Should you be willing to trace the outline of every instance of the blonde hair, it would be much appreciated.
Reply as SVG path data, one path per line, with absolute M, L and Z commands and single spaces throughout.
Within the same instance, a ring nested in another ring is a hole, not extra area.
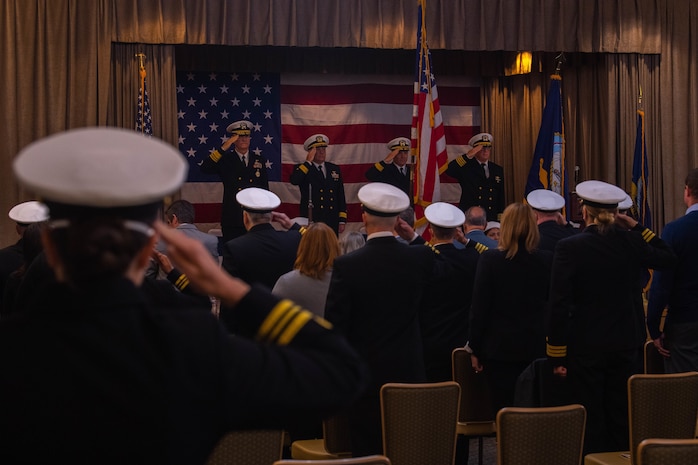
M 294 266 L 302 274 L 310 277 L 314 279 L 321 279 L 326 272 L 331 269 L 335 258 L 340 255 L 340 246 L 335 232 L 328 226 L 324 223 L 312 223 L 307 228 L 300 241 Z
M 527 252 L 531 252 L 538 246 L 539 240 L 539 233 L 535 214 L 530 206 L 519 202 L 508 205 L 505 209 L 502 216 L 500 228 L 500 237 L 498 245 L 499 249 L 506 252 L 506 259 L 513 259 L 519 251 L 519 248 L 523 246 Z
M 617 212 L 617 208 L 606 208 L 594 207 L 587 205 L 583 205 L 583 207 L 586 211 L 589 218 L 588 224 L 595 224 L 600 234 L 604 235 L 611 230 L 615 221 L 615 215 Z

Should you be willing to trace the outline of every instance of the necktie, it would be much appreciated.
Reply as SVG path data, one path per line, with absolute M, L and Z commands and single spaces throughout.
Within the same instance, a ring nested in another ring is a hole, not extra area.
M 489 178 L 489 174 L 488 165 L 486 163 L 482 163 L 481 165 L 484 172 L 486 178 Z
M 400 169 L 399 170 L 402 175 L 405 175 L 406 174 L 405 169 L 405 167 L 403 166 L 398 168 Z
M 243 154 L 241 158 L 243 163 L 246 167 L 248 165 L 247 160 L 247 155 L 245 154 L 244 156 Z
M 325 176 L 323 168 L 324 165 L 318 165 L 318 169 L 322 178 L 325 178 Z

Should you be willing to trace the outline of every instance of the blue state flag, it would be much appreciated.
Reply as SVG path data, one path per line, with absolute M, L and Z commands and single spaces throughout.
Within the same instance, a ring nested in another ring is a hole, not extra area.
M 525 195 L 536 189 L 546 189 L 554 191 L 564 197 L 567 203 L 569 199 L 565 163 L 563 120 L 561 88 L 561 76 L 555 73 L 551 78 L 551 82 L 538 136 L 525 191 Z
M 642 225 L 648 228 L 652 229 L 652 221 L 649 203 L 647 187 L 648 177 L 648 161 L 644 133 L 644 111 L 638 109 L 638 118 L 635 147 L 633 165 L 631 193 L 631 197 L 633 201 L 632 214 Z

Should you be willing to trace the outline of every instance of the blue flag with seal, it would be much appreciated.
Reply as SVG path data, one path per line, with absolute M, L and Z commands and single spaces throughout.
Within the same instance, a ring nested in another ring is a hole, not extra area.
M 652 229 L 652 221 L 647 189 L 648 171 L 648 161 L 644 133 L 644 110 L 637 110 L 638 116 L 632 176 L 631 197 L 633 201 L 632 214 L 642 225 L 648 228 Z
M 553 74 L 543 114 L 542 120 L 526 185 L 525 195 L 536 189 L 544 189 L 551 190 L 564 197 L 567 203 L 569 199 L 565 166 L 564 135 L 561 88 L 561 75 Z

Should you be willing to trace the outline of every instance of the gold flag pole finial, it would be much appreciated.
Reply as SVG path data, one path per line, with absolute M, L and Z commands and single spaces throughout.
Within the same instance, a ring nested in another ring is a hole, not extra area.
M 640 84 L 639 88 L 638 103 L 638 105 L 641 109 L 642 107 L 642 99 L 643 97 L 642 92 L 642 88 Z
M 556 62 L 557 61 L 555 73 L 557 75 L 559 75 L 561 70 L 562 65 L 566 60 L 564 52 L 560 52 L 555 58 Z
M 138 58 L 139 58 L 139 67 L 142 68 L 144 67 L 144 61 L 146 57 L 147 56 L 143 53 L 138 53 L 134 55 Z

